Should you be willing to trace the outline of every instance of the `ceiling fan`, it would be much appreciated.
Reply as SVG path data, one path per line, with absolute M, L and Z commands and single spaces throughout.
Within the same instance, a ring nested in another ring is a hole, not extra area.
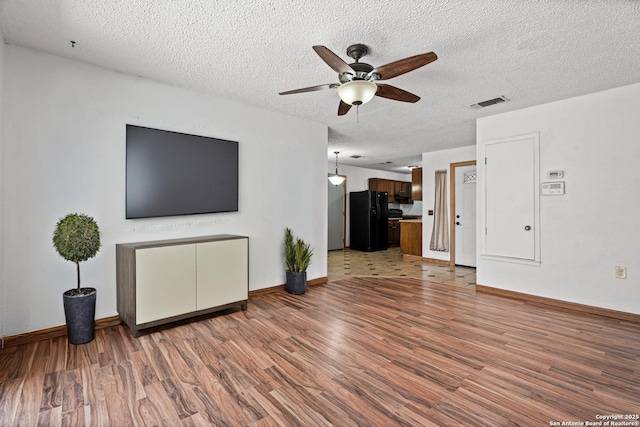
M 354 59 L 354 63 L 348 64 L 326 47 L 319 45 L 313 46 L 314 51 L 338 74 L 340 83 L 332 83 L 297 89 L 278 93 L 281 95 L 285 95 L 337 88 L 337 92 L 341 99 L 338 109 L 338 115 L 345 115 L 353 105 L 361 105 L 371 100 L 374 96 L 378 96 L 393 100 L 414 103 L 421 99 L 416 95 L 391 85 L 377 82 L 384 80 L 388 80 L 431 63 L 437 59 L 437 55 L 432 52 L 416 55 L 375 68 L 369 64 L 358 61 L 369 52 L 368 46 L 361 44 L 355 44 L 348 47 L 346 52 L 348 56 Z

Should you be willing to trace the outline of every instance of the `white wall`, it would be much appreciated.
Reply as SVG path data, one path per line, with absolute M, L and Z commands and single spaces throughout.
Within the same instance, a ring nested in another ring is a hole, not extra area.
M 84 285 L 98 288 L 97 319 L 116 315 L 115 243 L 227 233 L 250 236 L 250 290 L 283 284 L 285 268 L 282 253 L 284 231 L 287 226 L 313 246 L 318 254 L 326 253 L 327 219 L 326 155 L 327 149 L 327 128 L 323 125 L 226 101 L 204 94 L 178 88 L 13 46 L 5 46 L 4 138 L 2 148 L 5 159 L 1 177 L 4 187 L 1 206 L 2 260 L 0 277 L 6 310 L 2 319 L 5 336 L 64 324 L 61 292 L 75 286 L 75 267 L 57 255 L 50 242 L 55 222 L 67 213 L 78 211 L 94 216 L 100 227 L 103 246 L 99 254 L 81 265 Z M 239 212 L 125 221 L 125 127 L 127 123 L 239 141 L 240 172 Z M 315 256 L 308 272 L 309 279 L 327 276 L 326 256 Z
M 638 188 L 638 163 L 640 159 L 640 84 L 628 86 L 481 119 L 477 123 L 478 155 L 487 141 L 536 132 L 540 132 L 540 170 L 542 182 L 550 170 L 565 170 L 566 192 L 565 196 L 540 196 L 541 265 L 535 266 L 509 263 L 478 258 L 477 278 L 479 284 L 518 292 L 633 313 L 640 315 L 640 223 L 637 218 L 640 207 L 640 192 Z M 628 280 L 614 279 L 615 265 L 628 266 Z M 478 217 L 481 224 L 485 200 L 478 200 Z M 478 185 L 483 185 L 483 177 L 479 176 Z
M 349 192 L 354 192 L 368 190 L 368 180 L 371 178 L 378 178 L 401 181 L 411 181 L 411 175 L 365 168 L 343 165 L 339 164 L 338 169 L 339 175 L 347 176 L 346 183 L 346 239 L 345 243 L 348 248 L 350 245 L 350 235 Z M 335 162 L 329 162 L 327 171 L 330 175 L 335 173 Z M 409 211 L 408 205 L 390 204 L 390 205 Z
M 423 165 L 423 221 L 422 225 L 423 229 L 422 256 L 426 258 L 450 261 L 450 252 L 431 251 L 429 248 L 433 227 L 433 216 L 428 216 L 428 211 L 434 209 L 435 195 L 435 171 L 440 170 L 447 170 L 447 210 L 448 216 L 450 207 L 449 170 L 450 164 L 465 161 L 471 161 L 476 159 L 476 145 L 452 149 L 423 153 L 422 159 Z M 451 224 L 448 225 L 450 230 Z M 447 223 L 449 219 L 447 216 Z
M 3 157 L 4 145 L 4 111 L 3 107 L 4 103 L 4 64 L 5 48 L 4 39 L 0 33 L 0 201 L 2 201 L 3 187 L 4 155 Z M 0 337 L 4 337 L 5 299 L 3 282 L 0 275 Z M 2 213 L 3 209 L 0 206 L 0 243 L 4 240 L 1 226 L 2 222 Z M 3 245 L 0 244 L 0 267 L 3 265 L 4 255 Z

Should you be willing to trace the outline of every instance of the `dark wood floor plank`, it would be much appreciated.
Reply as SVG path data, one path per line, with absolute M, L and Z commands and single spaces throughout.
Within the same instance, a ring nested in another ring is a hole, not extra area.
M 228 363 L 227 366 L 223 366 L 224 360 L 218 365 L 208 365 L 207 367 L 213 376 L 228 395 L 242 408 L 243 412 L 253 420 L 257 420 L 267 415 L 263 408 L 255 405 L 251 402 L 247 400 L 244 392 L 247 388 L 242 384 L 246 384 L 242 378 L 246 375 L 241 371 L 235 370 L 236 367 Z
M 232 425 L 218 405 L 201 387 L 195 387 L 186 391 L 188 399 L 194 404 L 198 411 L 197 413 L 210 425 L 221 426 L 232 426 Z
M 89 406 L 89 415 L 85 417 L 86 422 L 87 420 L 87 425 L 98 426 L 108 426 L 115 425 L 110 422 L 106 400 L 97 400 Z
M 142 381 L 137 375 L 137 373 L 133 366 L 133 364 L 130 360 L 126 360 L 113 367 L 114 372 L 123 388 L 124 395 L 126 396 L 130 412 L 133 413 L 134 406 L 136 401 L 146 398 L 146 395 Z
M 50 340 L 45 340 L 34 343 L 34 354 L 33 361 L 29 369 L 30 372 L 46 373 L 47 362 L 46 358 L 37 357 L 37 355 L 42 354 L 51 354 Z
M 24 346 L 13 346 L 0 350 L 0 385 L 12 378 L 15 378 L 16 372 L 15 368 L 15 364 L 19 363 L 20 356 L 15 353 L 22 353 L 24 350 Z
M 21 388 L 21 392 L 19 402 L 16 411 L 15 417 L 18 421 L 17 424 L 27 426 L 36 425 L 38 421 L 41 401 L 42 401 L 42 390 L 44 386 L 44 375 L 41 373 L 35 373 L 25 378 Z
M 74 427 L 79 426 L 84 426 L 88 424 L 85 419 L 85 407 L 80 406 L 74 410 L 67 412 L 63 412 L 62 417 L 62 421 L 61 426 L 72 426 Z
M 181 425 L 181 420 L 170 397 L 168 395 L 162 383 L 161 382 L 157 382 L 145 387 L 145 391 L 148 397 L 147 402 L 153 407 L 148 409 L 149 412 L 157 413 L 162 421 L 162 425 L 173 426 L 177 426 Z
M 119 378 L 118 374 L 114 372 L 115 366 L 100 367 L 100 376 L 104 393 L 108 416 L 111 425 L 133 425 L 134 423 L 130 408 L 127 402 L 128 398 L 125 393 L 125 389 Z
M 92 405 L 98 402 L 104 402 L 105 400 L 104 392 L 102 384 L 101 375 L 103 374 L 99 362 L 97 362 L 91 365 L 85 364 L 81 367 L 83 386 L 83 397 L 86 405 Z
M 60 371 L 56 372 L 48 373 L 44 375 L 44 383 L 42 393 L 42 399 L 40 407 L 40 411 L 44 411 L 61 406 L 63 401 L 63 392 L 66 375 L 64 371 Z
M 143 387 L 158 381 L 160 381 L 148 357 L 147 353 L 141 350 L 130 353 L 129 358 L 135 371 L 135 375 L 141 386 Z
M 154 405 L 150 401 L 147 397 L 146 397 L 139 400 L 134 403 L 133 413 L 133 417 L 135 420 L 137 425 L 142 426 L 158 426 L 163 425 L 165 421 L 164 421 Z
M 398 411 L 398 416 L 408 421 L 411 425 L 425 427 L 441 427 L 441 425 L 434 422 L 425 416 L 423 412 L 431 410 L 426 407 L 406 405 Z
M 197 367 L 196 374 L 200 381 L 202 388 L 216 405 L 221 408 L 226 417 L 232 425 L 244 425 L 261 418 L 262 414 L 257 414 L 252 410 L 250 405 L 241 406 L 239 399 L 234 398 L 233 394 L 229 393 L 225 387 L 220 383 L 218 377 L 217 378 L 207 366 Z
M 63 419 L 62 409 L 59 405 L 58 407 L 41 411 L 38 418 L 37 425 L 39 427 L 48 427 L 61 426 Z
M 172 369 L 179 381 L 186 386 L 196 386 L 198 382 L 189 366 L 176 347 L 177 342 L 173 342 L 165 338 L 164 334 L 157 334 L 156 337 L 158 338 L 157 343 L 160 350 L 166 362 Z
M 5 350 L 0 351 L 0 366 L 3 370 L 0 378 L 5 378 L 5 381 L 10 379 L 23 378 L 27 375 L 30 369 L 30 363 L 32 359 L 35 344 L 26 344 L 17 347 L 15 350 L 11 348 L 5 355 Z
M 100 329 L 92 342 L 79 346 L 69 345 L 65 336 L 0 350 L 0 425 L 54 425 L 289 426 L 442 426 L 446 425 L 503 426 L 549 425 L 551 421 L 595 421 L 596 414 L 640 413 L 640 325 L 624 321 L 475 292 L 470 289 L 406 278 L 353 277 L 309 289 L 303 296 L 279 292 L 253 297 L 247 311 L 232 310 L 195 321 L 153 329 L 136 339 L 124 325 Z
M 166 379 L 161 382 L 165 392 L 173 404 L 174 408 L 180 419 L 187 418 L 198 412 L 196 405 L 189 398 L 186 392 L 186 389 L 181 382 L 173 379 Z
M 270 393 L 260 389 L 252 388 L 245 390 L 242 394 L 245 402 L 250 402 L 252 408 L 261 408 L 260 412 L 254 410 L 251 415 L 252 421 L 249 425 L 258 425 L 265 424 L 270 425 L 274 423 L 279 426 L 287 426 L 296 424 L 291 417 L 290 413 L 277 402 Z
M 187 427 L 208 427 L 212 426 L 216 424 L 211 424 L 206 418 L 206 416 L 201 413 L 197 413 L 189 417 L 182 419 L 182 426 Z M 223 426 L 226 424 L 217 424 Z
M 63 413 L 72 412 L 76 411 L 80 407 L 84 406 L 84 398 L 82 376 L 82 372 L 79 370 L 74 369 L 74 370 L 67 371 L 64 380 L 63 394 L 62 409 Z
M 270 395 L 277 401 L 294 417 L 297 425 L 321 426 L 330 424 L 324 416 L 316 411 L 309 403 L 310 403 L 311 396 L 303 396 L 299 391 L 286 387 L 270 391 Z
M 139 338 L 142 342 L 142 346 L 152 367 L 155 374 L 159 381 L 177 376 L 176 372 L 167 360 L 157 344 L 153 334 L 149 335 L 144 335 Z M 161 335 L 161 332 L 157 333 Z
M 508 393 L 500 394 L 496 389 L 491 390 L 470 381 L 465 381 L 461 387 L 455 393 L 462 397 L 459 399 L 460 405 L 464 407 L 473 406 L 473 408 L 481 408 L 493 415 L 487 417 L 488 420 L 501 418 L 503 421 L 494 425 L 508 425 L 507 419 L 511 424 L 526 426 L 533 425 L 546 424 L 550 420 L 540 420 L 538 412 L 534 410 L 529 409 L 529 405 L 521 405 L 530 395 L 530 393 L 517 395 L 517 399 L 507 401 L 509 406 L 505 406 Z M 514 412 L 514 408 L 520 409 Z

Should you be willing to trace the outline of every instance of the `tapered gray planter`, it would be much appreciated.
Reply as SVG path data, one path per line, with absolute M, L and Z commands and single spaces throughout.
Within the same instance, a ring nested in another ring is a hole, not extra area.
M 95 335 L 95 309 L 97 292 L 95 288 L 81 288 L 82 293 L 78 295 L 78 289 L 72 289 L 64 292 L 63 297 L 64 308 L 67 328 L 68 340 L 70 344 L 83 344 L 92 341 Z
M 298 295 L 306 293 L 307 287 L 307 277 L 306 272 L 296 272 L 286 271 L 286 283 L 285 288 L 287 292 Z

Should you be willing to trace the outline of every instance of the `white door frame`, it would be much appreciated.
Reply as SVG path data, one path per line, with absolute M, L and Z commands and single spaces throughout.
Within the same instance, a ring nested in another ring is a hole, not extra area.
M 449 186 L 450 190 L 449 223 L 450 235 L 449 242 L 449 250 L 450 256 L 449 265 L 453 267 L 455 263 L 455 211 L 456 207 L 455 202 L 455 169 L 458 167 L 476 165 L 476 160 L 472 160 L 468 161 L 450 163 L 450 172 L 449 170 L 450 184 Z

